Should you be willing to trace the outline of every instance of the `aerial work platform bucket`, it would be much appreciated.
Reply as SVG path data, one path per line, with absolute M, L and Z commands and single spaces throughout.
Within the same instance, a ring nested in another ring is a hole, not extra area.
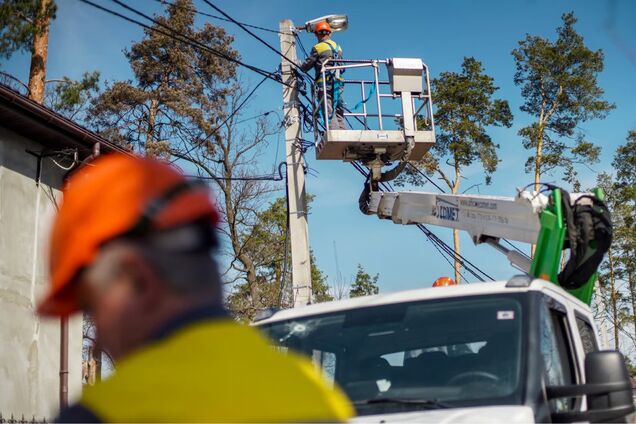
M 435 141 L 432 107 L 428 69 L 420 59 L 393 58 L 385 60 L 357 60 L 333 59 L 326 61 L 322 68 L 322 90 L 326 93 L 329 77 L 336 78 L 372 71 L 372 75 L 367 78 L 355 79 L 339 78 L 346 96 L 350 98 L 360 93 L 360 101 L 350 109 L 345 109 L 344 115 L 348 128 L 344 129 L 336 128 L 334 113 L 317 93 L 318 86 L 314 93 L 314 131 L 316 147 L 316 159 L 324 160 L 360 161 L 368 165 L 372 163 L 382 165 L 395 161 L 419 161 Z M 381 79 L 380 72 L 381 64 L 386 70 L 386 79 Z

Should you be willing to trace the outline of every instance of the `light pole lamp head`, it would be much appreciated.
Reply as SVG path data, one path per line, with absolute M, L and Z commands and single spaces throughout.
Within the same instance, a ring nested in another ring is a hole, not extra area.
M 304 25 L 297 27 L 298 30 L 305 30 L 308 32 L 313 33 L 315 30 L 315 26 L 320 22 L 326 21 L 330 25 L 332 32 L 345 31 L 348 27 L 348 19 L 347 15 L 341 15 L 333 14 L 324 16 L 307 21 Z

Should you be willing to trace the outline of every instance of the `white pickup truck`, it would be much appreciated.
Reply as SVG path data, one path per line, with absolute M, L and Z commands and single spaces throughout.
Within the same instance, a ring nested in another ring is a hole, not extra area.
M 590 308 L 555 284 L 523 275 L 506 281 L 420 289 L 323 303 L 266 314 L 256 323 L 280 349 L 297 351 L 307 355 L 322 368 L 327 379 L 340 386 L 350 398 L 358 413 L 353 422 L 479 422 L 502 423 L 627 421 L 634 410 L 630 381 L 621 354 L 613 351 L 600 351 Z

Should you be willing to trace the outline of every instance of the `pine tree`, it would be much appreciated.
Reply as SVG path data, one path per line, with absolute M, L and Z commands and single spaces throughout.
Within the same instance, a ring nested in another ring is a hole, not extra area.
M 50 21 L 54 19 L 57 7 L 53 0 L 5 0 L 0 3 L 0 57 L 8 58 L 14 53 L 20 51 L 31 51 L 31 61 L 28 85 L 28 97 L 39 103 L 44 103 L 45 91 L 46 65 L 48 54 L 48 44 Z
M 442 72 L 439 77 L 432 81 L 432 94 L 436 106 L 435 121 L 437 131 L 435 144 L 431 150 L 417 166 L 430 175 L 439 175 L 453 195 L 460 190 L 463 169 L 478 161 L 483 165 L 485 182 L 489 184 L 499 162 L 497 154 L 498 145 L 492 141 L 486 130 L 490 126 L 511 126 L 513 117 L 507 101 L 492 98 L 498 88 L 494 83 L 494 79 L 485 73 L 481 62 L 472 57 L 464 57 L 461 72 Z M 405 177 L 398 180 L 398 184 L 407 182 L 423 185 L 420 174 L 407 167 Z M 453 230 L 455 253 L 460 254 L 459 231 Z M 461 266 L 459 260 L 455 260 L 455 281 L 461 282 Z M 449 164 L 450 171 L 440 164 Z
M 258 296 L 253 296 L 247 281 L 238 281 L 233 288 L 227 299 L 227 305 L 234 315 L 245 321 L 250 321 L 258 310 L 269 307 L 291 307 L 293 303 L 293 294 L 291 288 L 291 261 L 290 242 L 287 230 L 287 214 L 286 199 L 282 197 L 272 202 L 268 208 L 258 213 L 256 223 L 249 232 L 242 234 L 241 238 L 244 242 L 243 249 L 253 260 L 257 276 Z M 334 300 L 330 293 L 325 274 L 319 269 L 312 250 L 310 253 L 313 302 L 317 303 Z M 309 206 L 314 196 L 308 196 Z
M 238 57 L 238 53 L 230 46 L 233 40 L 222 28 L 207 23 L 198 31 L 194 25 L 195 10 L 191 0 L 179 0 L 167 6 L 167 16 L 157 16 L 153 28 L 160 29 L 163 34 L 146 28 L 143 40 L 134 44 L 123 53 L 131 65 L 135 80 L 116 82 L 110 85 L 94 103 L 91 113 L 94 117 L 93 123 L 102 134 L 114 141 L 145 154 L 169 158 L 173 152 L 194 147 L 205 150 L 211 155 L 215 153 L 215 144 L 223 135 L 218 127 L 226 116 L 227 97 L 235 89 L 236 65 L 209 52 L 185 43 L 175 35 L 169 36 L 164 33 L 178 34 L 212 47 L 231 57 Z
M 535 120 L 532 124 L 521 129 L 519 133 L 523 140 L 523 147 L 533 152 L 526 162 L 526 172 L 534 171 L 535 190 L 539 191 L 539 184 L 544 173 L 559 169 L 564 172 L 564 180 L 569 182 L 577 192 L 579 188 L 576 168 L 576 164 L 590 164 L 598 161 L 600 148 L 584 138 L 577 130 L 579 124 L 594 118 L 604 118 L 614 105 L 602 99 L 604 92 L 598 85 L 597 78 L 604 66 L 604 58 L 602 50 L 593 51 L 586 46 L 582 36 L 575 31 L 574 26 L 577 20 L 573 12 L 562 15 L 563 26 L 557 28 L 557 39 L 553 42 L 545 38 L 529 35 L 519 42 L 519 47 L 511 52 L 516 62 L 515 84 L 521 87 L 524 104 L 520 107 L 521 111 L 530 114 Z M 575 143 L 570 143 L 569 139 L 574 139 Z
M 371 295 L 379 293 L 379 287 L 378 285 L 379 273 L 372 277 L 366 272 L 360 264 L 358 265 L 357 273 L 354 280 L 349 292 L 349 297 L 357 297 Z

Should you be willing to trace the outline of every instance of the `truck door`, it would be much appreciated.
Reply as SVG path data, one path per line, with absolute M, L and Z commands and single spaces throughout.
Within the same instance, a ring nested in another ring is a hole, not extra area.
M 589 320 L 581 315 L 577 312 L 575 312 L 575 317 L 581 341 L 582 346 L 585 354 L 592 352 L 599 351 L 598 346 L 593 327 Z
M 565 306 L 548 296 L 544 296 L 540 313 L 540 349 L 544 367 L 543 381 L 545 385 L 559 386 L 580 383 L 580 373 L 576 364 L 575 351 L 573 340 L 573 332 L 569 325 Z M 581 409 L 581 400 L 561 398 L 550 400 L 550 411 L 555 412 L 563 412 Z

